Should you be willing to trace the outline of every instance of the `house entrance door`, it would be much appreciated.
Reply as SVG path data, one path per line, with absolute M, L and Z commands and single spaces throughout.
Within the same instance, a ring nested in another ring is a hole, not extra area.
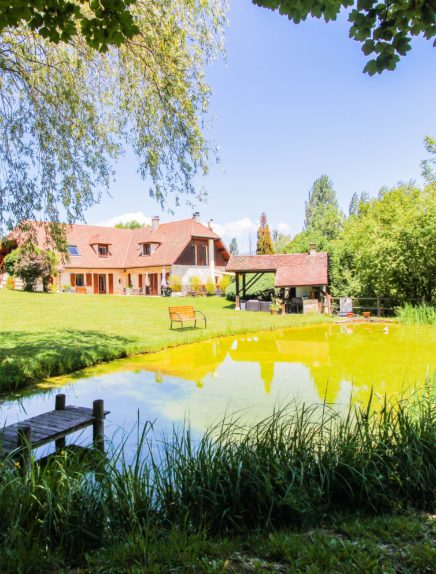
M 98 290 L 99 294 L 105 294 L 106 292 L 106 275 L 102 274 L 99 274 L 98 277 Z
M 149 275 L 150 283 L 150 295 L 158 295 L 158 282 L 159 274 L 155 273 L 153 273 Z

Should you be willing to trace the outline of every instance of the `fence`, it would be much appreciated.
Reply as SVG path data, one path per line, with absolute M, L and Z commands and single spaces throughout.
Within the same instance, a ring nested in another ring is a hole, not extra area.
M 391 298 L 381 297 L 349 297 L 352 301 L 352 311 L 361 313 L 367 311 L 374 313 L 378 316 L 382 316 L 386 314 L 394 314 L 394 306 Z M 343 297 L 332 297 L 333 314 L 337 314 L 339 310 L 340 301 Z

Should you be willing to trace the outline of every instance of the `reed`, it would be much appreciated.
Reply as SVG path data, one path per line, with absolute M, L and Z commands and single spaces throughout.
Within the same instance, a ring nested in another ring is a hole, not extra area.
M 268 418 L 249 428 L 241 424 L 237 416 L 228 417 L 207 431 L 200 440 L 194 440 L 188 426 L 157 442 L 148 424 L 138 434 L 138 449 L 132 461 L 125 458 L 123 444 L 112 450 L 103 467 L 93 473 L 78 457 L 58 455 L 46 466 L 33 465 L 29 476 L 21 476 L 9 461 L 3 461 L 0 483 L 0 571 L 8 573 L 12 562 L 16 571 L 45 572 L 62 564 L 77 567 L 89 561 L 95 553 L 110 553 L 121 544 L 129 561 L 127 547 L 141 548 L 144 564 L 158 543 L 162 549 L 176 532 L 176 537 L 237 535 L 316 525 L 337 514 L 351 515 L 356 512 L 377 515 L 413 509 L 435 512 L 436 434 L 434 400 L 430 388 L 423 395 L 391 404 L 387 400 L 377 409 L 370 403 L 364 408 L 350 408 L 346 417 L 326 405 L 321 408 L 307 406 L 279 408 Z
M 396 314 L 399 321 L 408 324 L 425 324 L 436 325 L 436 307 L 434 306 L 423 303 L 419 305 L 413 305 L 408 303 L 401 307 L 396 309 Z

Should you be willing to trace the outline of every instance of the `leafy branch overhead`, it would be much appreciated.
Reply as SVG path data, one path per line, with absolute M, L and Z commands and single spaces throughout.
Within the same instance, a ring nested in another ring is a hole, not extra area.
M 136 32 L 131 38 L 102 50 L 106 42 L 119 42 L 109 19 L 102 38 L 89 33 L 78 15 L 74 25 L 81 25 L 76 34 L 60 16 L 56 29 L 62 40 L 54 44 L 49 28 L 39 27 L 25 13 L 17 25 L 4 27 L 0 34 L 0 237 L 23 221 L 37 220 L 72 223 L 83 219 L 87 208 L 99 201 L 103 191 L 108 189 L 113 178 L 116 161 L 126 149 L 132 149 L 136 157 L 137 170 L 144 181 L 144 193 L 149 193 L 161 205 L 169 208 L 185 199 L 188 203 L 201 200 L 204 195 L 195 184 L 196 176 L 207 172 L 212 149 L 203 132 L 210 94 L 205 73 L 207 64 L 222 52 L 226 9 L 225 0 L 114 0 L 71 1 L 89 20 L 92 11 L 103 18 L 104 9 L 120 9 L 120 19 L 124 7 L 132 16 Z M 68 0 L 46 0 L 45 5 L 65 6 Z M 4 26 L 4 0 L 0 0 L 2 22 Z M 95 39 L 99 50 L 89 46 Z M 39 2 L 22 2 L 34 6 Z M 66 24 L 67 36 L 62 36 Z
M 26 24 L 29 29 L 46 39 L 56 43 L 69 41 L 80 33 L 90 47 L 102 51 L 106 51 L 110 45 L 119 46 L 140 31 L 134 20 L 130 7 L 137 0 L 31 0 L 0 0 L 0 34 L 6 27 L 15 27 Z
M 364 71 L 371 75 L 388 70 L 394 70 L 401 57 L 406 55 L 411 48 L 411 40 L 413 36 L 423 35 L 427 40 L 436 37 L 436 0 L 321 0 L 302 0 L 298 1 L 286 0 L 252 0 L 254 4 L 274 10 L 277 10 L 295 23 L 299 23 L 306 19 L 308 15 L 318 18 L 323 17 L 326 22 L 336 19 L 342 9 L 352 8 L 349 13 L 350 31 L 350 37 L 362 43 L 362 50 L 366 56 L 373 56 L 364 67 Z M 436 39 L 432 45 L 436 46 Z

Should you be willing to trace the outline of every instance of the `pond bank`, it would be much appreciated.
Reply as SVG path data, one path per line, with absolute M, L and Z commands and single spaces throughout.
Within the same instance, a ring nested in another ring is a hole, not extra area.
M 200 298 L 185 298 L 183 303 L 194 305 L 208 317 L 208 329 L 169 330 L 168 306 L 172 303 L 166 298 L 89 296 L 61 294 L 28 293 L 3 289 L 0 293 L 0 393 L 21 389 L 44 379 L 69 373 L 100 363 L 138 354 L 142 354 L 222 336 L 332 321 L 324 316 L 275 316 L 265 313 L 247 313 L 235 312 L 234 305 L 220 297 Z

